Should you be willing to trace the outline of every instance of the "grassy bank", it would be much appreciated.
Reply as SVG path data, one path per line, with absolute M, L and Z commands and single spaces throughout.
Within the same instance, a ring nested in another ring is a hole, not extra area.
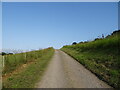
M 33 88 L 37 82 L 38 81 L 39 81 L 46 67 L 54 53 L 54 49 L 53 48 L 49 48 L 47 49 L 36 51 L 29 52 L 25 53 L 15 54 L 16 55 L 5 56 L 5 66 L 3 72 L 3 87 L 6 88 Z M 8 74 L 13 73 L 10 75 Z
M 101 79 L 107 82 L 107 83 L 115 88 L 120 88 L 120 37 L 119 39 L 120 35 L 120 30 L 119 32 L 111 34 L 111 35 L 107 37 L 102 39 L 98 39 L 90 42 L 85 42 L 79 43 L 75 45 L 68 45 L 61 48 L 61 50 L 62 50 L 73 57 L 74 58 L 79 62 L 85 66 L 87 68 L 94 73 Z

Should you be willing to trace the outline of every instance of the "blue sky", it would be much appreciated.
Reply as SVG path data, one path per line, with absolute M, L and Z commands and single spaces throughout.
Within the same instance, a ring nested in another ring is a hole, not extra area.
M 31 49 L 46 48 L 52 46 L 55 48 L 60 48 L 64 45 L 68 45 L 75 41 L 77 42 L 89 40 L 92 40 L 97 37 L 102 35 L 102 34 L 106 35 L 112 33 L 113 31 L 118 29 L 118 9 L 117 2 L 103 2 L 99 3 L 91 2 L 87 2 L 83 3 L 83 2 L 76 3 L 72 2 L 70 3 L 66 2 L 56 3 L 51 2 L 47 3 L 37 2 L 38 3 L 30 2 L 21 2 L 15 3 L 11 2 L 5 3 L 5 1 L 2 5 L 3 13 L 2 11 L 3 19 L 2 23 L 3 25 L 3 49 Z

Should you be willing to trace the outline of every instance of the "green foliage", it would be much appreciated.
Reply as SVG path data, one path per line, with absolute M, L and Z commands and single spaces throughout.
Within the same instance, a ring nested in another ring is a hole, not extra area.
M 120 37 L 120 33 L 118 30 L 117 33 L 115 33 L 110 36 L 103 39 L 96 40 L 89 42 L 85 43 L 81 43 L 74 45 L 65 46 L 62 48 L 60 49 L 62 50 L 70 55 L 82 64 L 87 68 L 97 75 L 99 78 L 107 82 L 108 82 L 108 84 L 116 88 L 120 88 L 119 85 L 120 87 L 120 69 L 119 71 L 120 67 L 120 40 L 119 35 Z
M 2 54 L 2 56 L 7 54 L 5 52 L 1 52 L 3 53 L 0 53 L 1 56 Z

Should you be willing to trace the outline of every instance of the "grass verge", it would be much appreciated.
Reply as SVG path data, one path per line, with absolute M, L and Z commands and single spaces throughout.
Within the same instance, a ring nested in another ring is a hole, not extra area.
M 61 48 L 61 50 L 65 52 L 74 58 L 88 69 L 95 74 L 102 80 L 106 82 L 110 85 L 115 88 L 120 88 L 120 54 L 119 56 L 120 52 L 120 37 L 119 39 L 120 33 L 117 33 L 117 35 L 112 35 L 103 39 L 93 41 L 85 43 L 81 43 L 74 45 L 68 45 Z
M 49 62 L 54 53 L 54 49 L 53 48 L 49 48 L 47 49 L 41 50 L 39 54 L 38 55 L 40 54 L 41 56 L 38 58 L 33 59 L 31 63 L 29 63 L 21 70 L 19 70 L 15 73 L 11 75 L 4 79 L 3 80 L 3 88 L 34 88 L 35 85 L 40 79 L 43 74 L 43 73 Z

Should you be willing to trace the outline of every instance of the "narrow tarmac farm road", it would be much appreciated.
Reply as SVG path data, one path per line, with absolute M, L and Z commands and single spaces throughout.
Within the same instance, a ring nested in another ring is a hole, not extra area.
M 79 63 L 68 55 L 62 51 L 58 50 L 55 50 L 55 53 L 50 63 L 49 64 L 47 69 L 45 73 L 44 74 L 43 78 L 41 80 L 37 85 L 37 88 L 112 88 L 104 82 L 100 80 L 93 74 L 88 70 L 85 68 Z

